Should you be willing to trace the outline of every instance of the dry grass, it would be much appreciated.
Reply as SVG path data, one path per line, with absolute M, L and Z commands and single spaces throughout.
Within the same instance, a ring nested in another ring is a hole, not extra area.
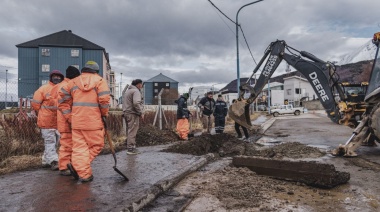
M 36 124 L 36 119 L 34 118 L 23 119 L 15 114 L 3 115 L 0 119 L 0 175 L 3 174 L 30 168 L 41 167 L 41 156 L 44 150 L 43 140 L 41 137 L 40 132 Z M 126 138 L 125 128 L 121 111 L 111 111 L 107 120 L 108 131 L 112 140 L 116 152 L 126 148 L 125 142 Z M 175 130 L 177 121 L 176 111 L 164 111 L 166 119 L 162 116 L 163 129 Z M 147 125 L 152 125 L 156 114 L 156 112 L 146 112 L 144 121 L 141 123 L 141 127 Z M 202 129 L 202 125 L 200 120 L 195 113 L 191 120 L 192 130 Z M 110 153 L 110 149 L 107 140 L 106 142 L 102 154 Z M 259 115 L 259 113 L 255 113 L 251 116 L 251 120 L 256 119 Z M 228 118 L 227 117 L 226 124 L 230 124 L 234 121 Z M 158 116 L 156 122 L 156 127 L 158 127 Z
M 36 123 L 37 122 L 36 118 L 29 117 L 26 119 L 18 114 L 2 114 L 0 121 L 0 174 L 4 174 L 29 168 L 41 167 L 41 156 L 44 150 L 44 143 L 39 129 Z M 116 111 L 111 113 L 107 119 L 108 128 L 114 143 L 115 150 L 118 151 L 124 149 L 125 133 L 123 136 L 123 131 L 125 131 L 123 124 L 122 112 Z M 110 152 L 109 149 L 108 143 L 106 141 L 105 152 Z
M 41 154 L 37 155 L 28 155 L 16 156 L 12 156 L 6 159 L 0 163 L 0 175 L 23 170 L 33 168 L 37 168 L 41 166 Z

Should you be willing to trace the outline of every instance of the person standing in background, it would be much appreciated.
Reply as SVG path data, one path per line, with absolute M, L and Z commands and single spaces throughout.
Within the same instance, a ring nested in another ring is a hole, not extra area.
M 140 153 L 136 147 L 136 135 L 139 128 L 139 119 L 144 119 L 144 110 L 143 101 L 142 97 L 141 90 L 143 86 L 143 83 L 141 79 L 135 79 L 129 87 L 125 93 L 123 97 L 123 113 L 126 120 L 128 132 L 127 135 L 127 155 L 135 155 Z
M 225 118 L 227 115 L 228 110 L 227 105 L 227 104 L 223 99 L 222 95 L 218 95 L 217 102 L 216 100 L 215 108 L 213 113 L 215 120 L 215 132 L 218 133 L 223 133 L 225 125 Z
M 187 106 L 187 100 L 189 97 L 189 93 L 184 93 L 184 94 L 180 96 L 180 98 L 175 102 L 178 104 L 177 111 L 177 125 L 176 129 L 178 133 L 181 140 L 188 140 L 189 128 L 189 117 L 190 113 Z
M 199 109 L 200 107 L 201 112 L 201 116 L 203 128 L 203 133 L 208 132 L 206 133 L 210 133 L 212 127 L 212 123 L 213 123 L 211 115 L 212 115 L 215 107 L 215 101 L 213 98 L 213 94 L 212 92 L 208 92 L 205 97 L 202 98 L 198 104 Z

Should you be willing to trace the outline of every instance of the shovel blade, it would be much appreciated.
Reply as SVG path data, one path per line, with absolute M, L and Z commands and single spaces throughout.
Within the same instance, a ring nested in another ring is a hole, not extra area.
M 112 168 L 127 181 L 129 181 L 128 177 L 123 174 L 118 168 L 114 167 Z

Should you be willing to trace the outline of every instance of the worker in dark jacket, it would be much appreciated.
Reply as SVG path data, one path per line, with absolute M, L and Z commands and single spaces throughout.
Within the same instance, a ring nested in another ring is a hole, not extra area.
M 225 125 L 225 118 L 227 115 L 228 110 L 227 105 L 227 104 L 223 99 L 222 95 L 218 95 L 218 96 L 217 100 L 215 104 L 215 108 L 213 113 L 215 120 L 215 132 L 218 133 L 223 133 Z
M 208 92 L 205 97 L 202 98 L 198 104 L 199 109 L 200 107 L 201 113 L 200 117 L 201 116 L 203 128 L 203 132 L 205 132 L 210 133 L 212 126 L 213 121 L 211 120 L 213 119 L 211 115 L 212 115 L 215 107 L 215 101 L 213 98 L 213 94 L 212 92 Z
M 178 104 L 177 111 L 177 125 L 176 129 L 178 133 L 181 140 L 188 140 L 189 128 L 189 121 L 188 121 L 190 113 L 187 107 L 187 99 L 189 98 L 189 94 L 187 92 L 180 96 L 180 98 L 175 102 Z

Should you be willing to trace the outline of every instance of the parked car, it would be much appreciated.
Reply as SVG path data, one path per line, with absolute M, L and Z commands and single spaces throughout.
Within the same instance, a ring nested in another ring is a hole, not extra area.
M 304 112 L 304 108 L 302 107 L 293 107 L 293 105 L 282 105 L 279 109 L 275 109 L 271 110 L 271 114 L 275 117 L 276 117 L 283 114 L 292 114 L 296 115 L 296 116 L 301 114 L 301 112 Z

